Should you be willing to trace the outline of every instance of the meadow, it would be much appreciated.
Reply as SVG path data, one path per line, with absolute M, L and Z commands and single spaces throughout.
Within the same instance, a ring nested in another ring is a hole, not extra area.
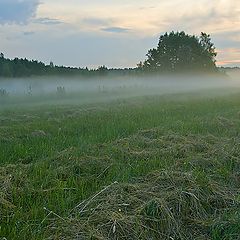
M 33 100 L 28 104 L 30 96 L 18 105 L 15 99 L 1 105 L 0 112 L 0 239 L 14 240 L 29 239 L 40 240 L 49 239 L 190 239 L 237 240 L 240 235 L 240 134 L 240 88 L 218 88 L 206 90 L 197 90 L 177 93 L 155 94 L 129 94 L 129 90 L 111 93 L 96 93 L 87 97 L 83 95 L 80 102 L 77 94 L 61 101 L 56 97 L 46 103 Z

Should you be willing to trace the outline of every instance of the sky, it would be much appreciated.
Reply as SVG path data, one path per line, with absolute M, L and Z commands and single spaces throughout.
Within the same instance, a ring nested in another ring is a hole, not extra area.
M 238 0 L 112 0 L 0 0 L 0 52 L 4 53 L 6 57 L 11 58 L 17 57 L 21 58 L 36 59 L 45 63 L 52 61 L 57 65 L 84 67 L 94 68 L 101 65 L 105 65 L 109 67 L 135 67 L 138 62 L 145 60 L 148 49 L 156 47 L 161 34 L 171 31 L 184 31 L 190 34 L 199 35 L 202 31 L 210 34 L 218 52 L 217 64 L 221 66 L 240 66 L 240 4 Z

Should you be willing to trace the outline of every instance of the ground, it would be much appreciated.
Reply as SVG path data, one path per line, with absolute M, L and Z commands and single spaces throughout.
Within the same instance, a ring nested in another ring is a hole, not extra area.
M 240 194 L 240 90 L 228 89 L 166 95 L 125 98 L 109 102 L 82 104 L 43 105 L 5 108 L 1 109 L 0 120 L 0 236 L 9 239 L 151 239 L 238 239 L 240 234 L 240 212 L 239 208 Z

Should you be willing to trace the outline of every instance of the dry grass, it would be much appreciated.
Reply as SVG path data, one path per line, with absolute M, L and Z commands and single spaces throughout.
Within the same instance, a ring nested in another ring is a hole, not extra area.
M 219 173 L 219 169 L 226 169 L 227 159 L 223 158 L 228 156 L 232 139 L 220 139 L 210 135 L 205 137 L 197 135 L 181 136 L 171 133 L 163 136 L 161 129 L 152 129 L 145 131 L 141 131 L 131 137 L 118 140 L 112 143 L 110 149 L 108 144 L 102 146 L 100 155 L 108 153 L 112 159 L 109 164 L 114 164 L 116 155 L 126 161 L 123 166 L 136 166 L 137 162 L 145 161 L 145 164 L 152 164 L 150 159 L 155 156 L 154 164 L 158 164 L 161 159 L 165 159 L 165 167 L 160 171 L 153 171 L 141 178 L 136 178 L 130 183 L 120 183 L 114 182 L 79 204 L 69 212 L 68 216 L 63 218 L 52 213 L 48 216 L 55 219 L 44 219 L 49 222 L 47 229 L 52 239 L 213 239 L 212 232 L 218 222 L 224 214 L 236 211 L 239 207 L 239 195 L 238 181 L 235 175 L 238 171 L 234 168 L 227 182 Z M 232 160 L 236 166 L 240 166 L 239 159 Z M 97 167 L 101 163 L 96 159 L 92 158 Z M 105 166 L 98 172 L 111 170 L 111 165 L 104 171 Z M 233 238 L 240 232 L 234 229 Z M 223 156 L 223 147 L 225 152 Z
M 194 104 L 186 100 L 178 103 L 155 98 L 150 98 L 146 104 L 144 99 L 138 104 L 137 99 L 132 105 L 127 102 L 85 112 L 80 108 L 44 109 L 38 112 L 33 110 L 26 113 L 7 113 L 1 117 L 0 138 L 1 147 L 0 156 L 3 163 L 0 168 L 0 236 L 11 240 L 26 239 L 42 240 L 47 239 L 102 239 L 106 240 L 169 239 L 180 240 L 189 239 L 236 240 L 240 234 L 240 197 L 240 140 L 239 97 L 234 97 L 211 101 L 205 100 L 195 100 Z

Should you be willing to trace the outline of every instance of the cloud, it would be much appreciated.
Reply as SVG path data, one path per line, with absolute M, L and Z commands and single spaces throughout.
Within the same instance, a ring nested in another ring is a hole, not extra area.
M 34 20 L 34 23 L 42 24 L 47 25 L 54 25 L 64 23 L 60 21 L 60 20 L 52 18 L 38 18 Z
M 219 66 L 237 66 L 235 65 L 240 64 L 240 59 L 235 59 L 237 60 L 228 60 L 218 61 L 217 64 Z
M 119 27 L 105 27 L 107 28 L 102 28 L 101 30 L 106 32 L 115 33 L 122 33 L 127 32 L 131 29 Z
M 27 31 L 22 34 L 25 36 L 29 36 L 35 34 L 35 32 L 31 31 Z
M 207 31 L 211 33 L 223 33 L 230 30 L 233 31 L 239 31 L 240 29 L 239 25 L 240 21 L 239 12 L 236 7 L 231 3 L 234 1 L 227 3 L 224 1 L 214 1 L 206 5 L 205 9 L 201 4 L 201 7 L 196 7 L 195 11 L 187 11 L 180 15 L 177 21 L 173 21 L 173 27 L 180 26 L 178 27 L 185 26 L 190 30 L 195 31 L 198 29 L 201 31 Z
M 0 3 L 0 24 L 9 24 L 13 23 L 18 24 L 26 24 L 31 18 L 35 16 L 37 8 L 41 1 L 37 0 L 1 0 Z
M 83 18 L 81 21 L 82 27 L 85 27 L 86 30 L 91 31 L 102 31 L 110 33 L 120 33 L 129 32 L 130 29 L 128 28 L 121 27 L 115 26 L 113 25 L 118 25 L 118 20 L 113 18 L 104 18 L 90 17 L 86 17 L 88 18 Z
M 82 19 L 81 23 L 82 22 L 84 24 L 98 26 L 105 26 L 110 24 L 114 22 L 113 21 L 112 19 L 94 18 L 91 17 L 87 18 Z

